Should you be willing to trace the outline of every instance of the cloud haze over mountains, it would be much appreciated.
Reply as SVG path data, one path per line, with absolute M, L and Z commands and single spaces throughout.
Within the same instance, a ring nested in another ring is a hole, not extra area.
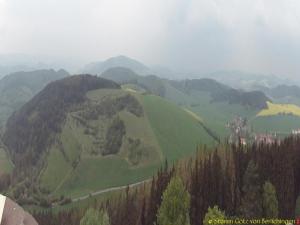
M 83 64 L 121 54 L 128 55 L 149 64 L 163 64 L 175 70 L 203 73 L 219 70 L 231 70 L 235 69 L 259 73 L 283 75 L 290 78 L 297 77 L 300 66 L 298 62 L 300 55 L 300 2 L 296 0 L 276 0 L 272 1 L 252 0 L 159 0 L 148 1 L 144 0 L 30 0 L 23 1 L 11 0 L 0 0 L 0 54 L 24 53 L 34 55 L 46 55 L 56 59 L 62 59 L 79 64 Z

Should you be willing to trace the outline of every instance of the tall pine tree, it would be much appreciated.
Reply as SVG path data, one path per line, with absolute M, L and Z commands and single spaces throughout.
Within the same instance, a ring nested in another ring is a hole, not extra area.
M 258 168 L 254 161 L 250 160 L 249 162 L 243 178 L 243 189 L 242 187 L 243 194 L 242 201 L 240 209 L 241 216 L 245 218 L 261 218 L 262 216 L 262 198 L 260 181 L 259 177 Z
M 213 208 L 209 207 L 208 210 L 208 211 L 205 215 L 205 217 L 203 221 L 203 225 L 205 225 L 218 224 L 218 223 L 214 221 L 217 220 L 223 220 L 227 217 L 225 217 L 225 213 L 218 208 L 218 206 L 214 206 Z
M 100 211 L 100 212 L 92 208 L 88 209 L 84 216 L 81 220 L 80 223 L 80 225 L 110 225 L 109 220 L 109 219 L 108 215 L 106 211 Z
M 163 194 L 161 206 L 160 206 L 157 217 L 158 225 L 189 225 L 190 223 L 189 215 L 190 201 L 190 195 L 186 190 L 182 181 L 177 175 L 170 182 L 167 188 Z
M 266 181 L 263 187 L 263 213 L 265 218 L 278 218 L 278 202 L 275 188 L 270 182 Z

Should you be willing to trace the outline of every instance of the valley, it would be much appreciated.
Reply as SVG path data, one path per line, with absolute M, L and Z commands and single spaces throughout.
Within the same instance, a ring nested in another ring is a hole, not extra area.
M 158 96 L 121 87 L 104 79 L 81 75 L 68 78 L 52 83 L 48 86 L 33 99 L 23 106 L 20 111 L 9 119 L 4 137 L 4 141 L 9 149 L 9 154 L 13 156 L 16 171 L 22 170 L 31 179 L 37 179 L 37 181 L 31 184 L 27 191 L 32 191 L 37 187 L 40 191 L 40 196 L 50 196 L 49 200 L 61 195 L 72 198 L 88 194 L 103 189 L 134 183 L 145 180 L 152 176 L 166 159 L 171 163 L 195 153 L 197 145 L 215 146 L 217 142 L 191 113 Z M 38 131 L 34 128 L 30 128 L 25 134 L 22 130 L 26 127 L 35 127 L 43 117 L 52 123 L 43 122 L 44 129 Z M 75 98 L 68 98 L 75 90 L 84 91 Z M 61 108 L 53 108 L 53 112 L 45 111 L 51 105 L 61 105 Z M 99 89 L 91 83 L 94 78 L 96 83 L 104 88 Z M 55 95 L 65 96 L 64 99 L 58 99 Z M 33 163 L 34 167 L 27 167 L 29 162 Z M 23 198 L 22 195 L 14 195 L 15 198 Z M 28 154 L 34 148 L 34 155 Z M 52 97 L 52 90 L 57 90 Z M 25 143 L 23 135 L 27 136 Z M 36 138 L 30 139 L 33 134 Z M 17 188 L 12 193 L 17 193 Z M 24 148 L 18 148 L 20 144 Z M 21 184 L 18 188 L 24 188 Z M 25 121 L 20 124 L 19 120 Z M 27 201 L 36 202 L 32 199 Z M 110 89 L 105 87 L 111 85 Z M 39 140 L 38 145 L 35 140 Z
M 115 67 L 103 72 L 100 77 L 88 75 L 67 76 L 61 79 L 38 84 L 41 90 L 31 99 L 16 103 L 16 112 L 10 114 L 3 132 L 0 153 L 0 169 L 3 176 L 16 173 L 9 182 L 14 187 L 6 189 L 8 195 L 30 208 L 38 209 L 68 205 L 73 206 L 99 195 L 109 195 L 123 192 L 128 184 L 137 188 L 156 173 L 166 161 L 171 165 L 187 160 L 202 148 L 212 149 L 232 140 L 232 131 L 228 125 L 239 118 L 246 121 L 250 133 L 245 137 L 241 134 L 243 142 L 250 146 L 254 139 L 258 141 L 262 137 L 283 139 L 298 130 L 300 126 L 299 108 L 295 105 L 275 103 L 261 91 L 244 91 L 234 89 L 211 79 L 198 79 L 177 81 L 160 78 L 154 75 L 142 76 L 125 67 Z
M 178 1 L 82 0 L 39 1 L 33 0 L 20 1 L 0 0 L 0 225 L 249 225 L 300 225 L 300 41 L 300 1 L 292 0 L 279 1 L 195 0 Z

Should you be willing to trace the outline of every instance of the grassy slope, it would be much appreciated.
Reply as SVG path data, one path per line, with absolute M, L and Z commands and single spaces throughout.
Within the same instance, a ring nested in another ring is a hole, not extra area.
M 162 161 L 163 157 L 160 146 L 152 129 L 148 119 L 145 115 L 145 117 L 138 118 L 132 114 L 127 112 L 128 111 L 124 111 L 120 113 L 120 118 L 124 121 L 126 128 L 126 137 L 134 139 L 140 139 L 142 143 L 142 147 L 147 153 L 146 158 L 141 162 L 145 165 L 150 164 L 153 162 L 158 162 L 158 163 Z M 124 155 L 127 160 L 129 160 L 128 157 L 128 146 L 125 144 L 123 144 L 121 151 L 126 154 Z
M 190 110 L 191 110 L 200 115 L 203 119 L 205 124 L 206 124 L 222 139 L 228 135 L 229 133 L 228 129 L 226 127 L 226 123 L 232 120 L 233 120 L 234 117 L 239 116 L 243 116 L 248 118 L 252 118 L 255 114 L 257 112 L 250 109 L 247 109 L 242 106 L 234 104 L 231 105 L 226 103 L 210 103 L 210 101 L 209 97 L 203 96 L 201 100 L 198 101 L 202 103 L 197 106 L 190 106 Z
M 11 162 L 8 158 L 6 153 L 4 149 L 0 147 L 0 175 L 4 173 L 10 173 L 12 171 L 13 167 L 13 166 Z
M 222 138 L 226 137 L 229 133 L 229 130 L 225 126 L 227 122 L 232 120 L 236 116 L 240 116 L 247 117 L 254 131 L 259 133 L 272 132 L 276 132 L 285 136 L 291 133 L 291 130 L 300 128 L 300 119 L 298 116 L 288 115 L 277 115 L 269 116 L 272 114 L 278 114 L 278 112 L 284 112 L 288 113 L 299 114 L 300 110 L 297 106 L 274 104 L 269 104 L 271 109 L 262 111 L 264 115 L 269 115 L 267 116 L 256 116 L 259 112 L 258 110 L 248 109 L 240 105 L 223 103 L 210 103 L 211 99 L 208 93 L 202 92 L 193 92 L 189 95 L 183 93 L 170 86 L 166 85 L 167 89 L 167 98 L 179 105 L 184 106 L 199 115 L 205 124 Z
M 79 196 L 103 189 L 137 182 L 151 176 L 156 169 L 158 165 L 152 165 L 144 167 L 137 169 L 131 168 L 126 161 L 122 158 L 118 156 L 108 156 L 106 157 L 92 157 L 83 159 L 82 161 L 62 187 L 58 192 L 58 194 L 64 194 L 72 196 L 72 197 Z
M 202 123 L 204 122 L 202 118 L 197 114 L 190 110 L 186 108 L 183 108 L 184 110 L 185 111 L 194 118 L 196 118 L 194 119 Z
M 253 126 L 254 130 L 261 133 L 270 132 L 282 133 L 285 136 L 289 134 L 290 134 L 293 129 L 299 129 L 300 127 L 300 118 L 295 116 L 289 115 L 277 115 L 275 116 L 271 116 L 257 117 L 251 121 L 251 125 Z
M 88 208 L 96 202 L 106 202 L 107 200 L 111 200 L 118 197 L 125 192 L 123 191 L 125 190 L 117 190 L 115 191 L 107 192 L 99 195 L 90 197 L 84 200 L 79 201 L 70 203 L 65 205 L 57 205 L 53 208 L 43 208 L 39 206 L 33 205 L 22 205 L 23 208 L 27 211 L 32 214 L 39 212 L 43 212 L 60 213 L 58 212 L 79 208 L 84 209 Z
M 258 110 L 248 109 L 240 105 L 232 104 L 232 105 L 224 103 L 210 103 L 209 97 L 205 97 L 203 94 L 201 98 L 197 98 L 201 104 L 199 106 L 191 107 L 190 106 L 190 110 L 200 115 L 203 119 L 205 124 L 206 124 L 222 138 L 226 137 L 228 135 L 229 131 L 225 126 L 227 122 L 232 120 L 236 116 L 242 116 L 248 118 L 250 124 L 255 132 L 259 133 L 272 132 L 276 132 L 285 136 L 291 133 L 292 129 L 296 129 L 300 128 L 300 118 L 296 116 L 288 115 L 281 115 L 269 116 L 257 117 Z
M 170 100 L 179 105 L 187 107 L 191 111 L 197 114 L 209 128 L 217 134 L 221 139 L 227 136 L 229 131 L 226 128 L 226 123 L 232 120 L 236 116 L 245 116 L 249 118 L 254 118 L 257 112 L 256 110 L 248 109 L 240 105 L 235 104 L 219 103 L 212 103 L 209 93 L 205 92 L 194 91 L 189 95 L 181 92 L 169 85 L 166 85 L 166 94 L 167 92 L 166 98 Z
M 84 127 L 78 126 L 73 119 L 69 116 L 60 138 L 63 144 L 63 148 L 69 160 L 65 160 L 62 152 L 58 149 L 57 145 L 50 150 L 47 166 L 41 176 L 41 183 L 52 191 L 56 190 L 55 194 L 67 194 L 73 196 L 77 196 L 109 187 L 122 185 L 139 181 L 151 176 L 159 166 L 162 158 L 160 148 L 157 142 L 146 117 L 139 118 L 130 113 L 123 111 L 119 115 L 124 122 L 126 127 L 126 137 L 131 137 L 140 138 L 145 146 L 152 151 L 149 154 L 149 160 L 143 161 L 143 165 L 131 166 L 128 162 L 126 149 L 122 149 L 118 155 L 105 157 L 99 156 L 90 156 L 87 152 L 94 147 L 93 144 L 94 139 L 89 135 L 84 134 Z M 119 96 L 128 92 L 113 90 L 101 90 L 88 93 L 90 99 L 96 100 L 106 95 L 115 96 Z M 83 151 L 80 162 L 77 168 L 73 170 L 71 163 L 79 154 Z M 106 121 L 99 119 L 99 121 L 90 121 L 90 125 L 99 123 L 99 126 L 105 126 Z
M 273 103 L 284 104 L 294 104 L 300 107 L 300 99 L 294 96 L 290 96 L 286 97 L 278 98 L 273 98 L 272 101 Z
M 142 93 L 146 92 L 143 88 L 135 84 L 124 84 L 123 86 L 122 84 L 122 89 L 128 91 L 136 93 L 137 92 Z
M 130 93 L 138 98 L 143 105 L 146 113 L 144 117 L 139 118 L 126 111 L 122 111 L 119 115 L 124 122 L 126 127 L 126 137 L 139 138 L 148 152 L 147 159 L 143 161 L 141 165 L 133 166 L 128 161 L 128 155 L 126 145 L 123 145 L 119 154 L 112 156 L 92 156 L 87 153 L 88 149 L 93 148 L 93 139 L 84 133 L 84 128 L 77 126 L 70 116 L 64 127 L 61 137 L 63 148 L 69 161 L 65 160 L 62 153 L 57 146 L 51 149 L 48 159 L 48 165 L 41 175 L 41 184 L 47 187 L 53 191 L 58 195 L 63 194 L 74 197 L 80 196 L 98 190 L 121 185 L 138 182 L 152 176 L 160 165 L 165 157 L 172 161 L 191 154 L 195 151 L 197 144 L 204 144 L 213 145 L 214 141 L 197 122 L 194 117 L 176 105 L 156 96 L 127 92 L 117 93 L 116 91 L 106 90 L 105 92 L 101 91 L 93 91 L 88 94 L 89 98 L 96 100 L 98 98 L 108 94 L 118 96 L 123 93 Z M 81 161 L 74 171 L 70 163 L 79 155 L 82 150 Z M 94 125 L 103 121 L 91 121 Z
M 255 131 L 260 132 L 275 132 L 281 134 L 285 136 L 290 134 L 292 129 L 300 129 L 300 109 L 298 106 L 289 104 L 277 104 L 268 102 L 268 108 L 263 110 L 259 112 L 255 118 L 251 122 L 251 123 Z
M 198 123 L 196 119 L 185 111 L 174 104 L 161 98 L 157 96 L 151 95 L 142 96 L 144 105 L 152 127 L 154 131 L 162 149 L 164 155 L 168 160 L 173 161 L 194 153 L 197 145 L 202 144 L 212 145 L 215 144 L 213 140 Z
M 138 167 L 132 166 L 128 163 L 126 155 L 126 150 L 123 145 L 121 151 L 118 155 L 104 157 L 98 156 L 98 157 L 86 155 L 76 169 L 71 175 L 69 180 L 66 181 L 59 192 L 71 194 L 74 196 L 79 195 L 83 193 L 87 193 L 101 189 L 133 183 L 140 181 L 148 177 L 152 176 L 159 166 L 161 161 L 160 148 L 157 142 L 146 117 L 138 118 L 130 113 L 123 111 L 119 115 L 124 121 L 126 128 L 126 137 L 140 138 L 147 147 L 151 148 L 152 152 L 148 159 L 152 160 L 144 163 Z M 97 99 L 97 95 L 100 96 L 104 93 L 97 92 L 90 93 L 90 97 Z M 109 95 L 116 94 L 109 91 Z M 85 143 L 85 149 L 87 146 Z
M 271 116 L 283 114 L 291 114 L 300 117 L 300 107 L 292 104 L 275 104 L 267 101 L 268 107 L 267 109 L 264 109 L 257 114 L 257 116 Z
M 52 146 L 49 152 L 46 169 L 43 172 L 41 178 L 41 183 L 45 186 L 51 190 L 56 190 L 60 186 L 63 181 L 73 170 L 71 162 L 77 157 L 82 149 L 82 144 L 87 142 L 85 136 L 81 135 L 83 133 L 82 129 L 72 129 L 74 122 L 69 116 L 65 125 L 61 135 L 61 140 L 63 144 L 63 148 L 68 159 L 67 161 L 57 145 Z

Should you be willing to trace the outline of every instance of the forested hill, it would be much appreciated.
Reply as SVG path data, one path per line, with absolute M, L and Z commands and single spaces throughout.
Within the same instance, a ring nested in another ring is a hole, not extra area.
M 281 85 L 271 88 L 265 88 L 261 90 L 263 90 L 272 97 L 277 98 L 287 97 L 289 96 L 298 97 L 299 99 L 300 95 L 300 87 L 295 85 Z
M 121 87 L 112 81 L 89 75 L 79 75 L 65 78 L 61 80 L 55 81 L 46 86 L 43 90 L 10 117 L 7 123 L 6 130 L 3 139 L 16 166 L 16 169 L 26 167 L 26 162 L 34 165 L 38 162 L 42 152 L 53 138 L 54 134 L 59 132 L 64 121 L 67 112 L 73 105 L 83 103 L 86 97 L 85 95 L 88 91 L 101 88 L 113 88 L 117 89 Z
M 136 83 L 140 76 L 136 73 L 130 69 L 125 67 L 115 67 L 108 69 L 101 74 L 101 77 L 112 80 L 120 84 L 129 83 Z
M 210 94 L 212 98 L 212 102 L 226 102 L 230 104 L 238 104 L 258 109 L 266 108 L 267 106 L 266 102 L 271 100 L 261 91 L 251 91 L 249 92 L 235 89 L 220 83 L 212 79 L 205 78 L 201 79 L 197 79 L 178 81 L 170 81 L 171 85 L 183 92 L 188 94 L 192 91 L 198 91 L 211 93 Z
M 64 70 L 57 70 L 59 71 L 51 70 L 35 70 L 37 71 L 25 72 L 19 72 L 10 74 L 4 77 L 0 81 L 0 127 L 4 127 L 6 121 L 13 112 L 18 109 L 28 101 L 36 94 L 40 91 L 49 83 L 55 80 L 61 79 L 70 75 Z
M 134 59 L 124 56 L 120 55 L 120 56 L 113 57 L 106 60 L 102 62 L 95 62 L 85 66 L 86 67 L 82 70 L 85 72 L 93 74 L 97 74 L 99 75 L 103 72 L 111 68 L 116 67 L 126 67 L 139 74 L 146 75 L 151 73 L 151 70 L 146 66 L 140 62 Z
M 131 84 L 136 86 L 156 95 L 164 97 L 168 95 L 172 95 L 175 93 L 167 93 L 170 91 L 170 87 L 175 88 L 177 93 L 179 90 L 180 95 L 190 95 L 193 91 L 209 93 L 212 102 L 225 102 L 231 104 L 237 104 L 255 109 L 260 109 L 268 107 L 266 101 L 271 101 L 263 92 L 259 91 L 246 91 L 235 89 L 211 79 L 205 78 L 200 79 L 182 80 L 173 80 L 163 79 L 158 77 L 154 75 L 140 76 L 136 73 L 128 68 L 122 67 L 116 67 L 106 70 L 100 75 L 105 78 L 113 80 L 120 84 Z
M 10 74 L 2 78 L 0 82 L 0 88 L 1 92 L 3 92 L 20 87 L 26 87 L 33 91 L 34 92 L 39 91 L 41 88 L 40 84 L 50 82 L 58 79 L 62 79 L 70 74 L 66 71 L 61 69 L 61 70 L 56 71 L 52 69 L 48 69 L 50 70 L 38 70 L 27 72 L 23 72 L 23 71 Z

